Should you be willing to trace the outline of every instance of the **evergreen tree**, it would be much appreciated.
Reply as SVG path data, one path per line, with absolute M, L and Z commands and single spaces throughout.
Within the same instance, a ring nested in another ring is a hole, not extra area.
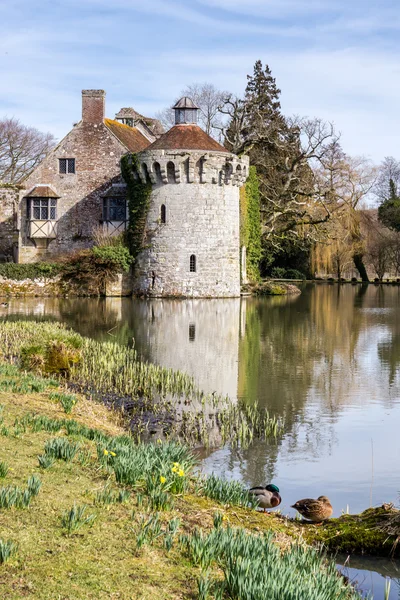
M 378 209 L 378 218 L 385 226 L 390 228 L 396 231 L 400 231 L 400 198 L 397 191 L 396 185 L 392 177 L 389 181 L 389 195 L 387 199 L 383 200 Z

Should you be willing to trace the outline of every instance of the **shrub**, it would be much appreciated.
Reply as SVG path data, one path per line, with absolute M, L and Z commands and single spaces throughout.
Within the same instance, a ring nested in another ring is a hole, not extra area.
M 77 364 L 81 358 L 81 352 L 75 340 L 72 337 L 71 340 L 49 340 L 34 344 L 22 347 L 20 353 L 20 362 L 22 368 L 42 373 L 63 375 L 65 377 L 69 376 L 70 371 L 73 365 Z
M 286 274 L 286 269 L 281 267 L 274 267 L 271 271 L 271 277 L 274 278 L 281 279 L 285 278 Z
M 298 279 L 305 280 L 306 276 L 300 271 L 296 269 L 290 269 L 292 268 L 287 269 L 282 267 L 274 267 L 271 271 L 271 277 L 279 279 Z
M 121 244 L 116 246 L 97 246 L 91 249 L 82 250 L 64 259 L 62 277 L 66 281 L 81 286 L 85 286 L 88 294 L 95 294 L 99 295 L 103 293 L 107 282 L 113 280 L 116 273 L 127 272 L 133 261 L 128 249 Z
M 103 264 L 106 269 L 111 265 L 118 271 L 127 272 L 132 264 L 132 257 L 130 256 L 128 248 L 122 245 L 115 246 L 101 246 L 92 248 L 93 255 L 99 264 Z
M 41 263 L 26 264 L 4 263 L 0 264 L 0 277 L 16 280 L 32 279 L 30 280 L 41 278 L 47 278 L 54 277 L 60 273 L 62 269 L 61 265 L 52 263 L 39 262 Z
M 286 277 L 289 279 L 298 279 L 305 280 L 306 278 L 306 276 L 300 271 L 296 269 L 287 269 L 286 272 Z

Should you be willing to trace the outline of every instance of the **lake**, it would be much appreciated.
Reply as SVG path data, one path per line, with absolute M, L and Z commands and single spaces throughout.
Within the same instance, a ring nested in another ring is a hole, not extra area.
M 400 424 L 400 286 L 329 285 L 316 283 L 304 285 L 301 295 L 279 297 L 209 300 L 69 299 L 10 299 L 8 308 L 0 308 L 0 316 L 61 320 L 84 335 L 134 346 L 144 359 L 191 374 L 203 391 L 227 394 L 235 401 L 256 402 L 267 408 L 272 415 L 284 418 L 284 434 L 276 443 L 256 442 L 248 449 L 216 448 L 202 451 L 202 469 L 237 479 L 250 486 L 274 482 L 281 489 L 283 514 L 295 515 L 290 505 L 300 498 L 327 495 L 332 502 L 335 517 L 346 511 L 353 513 L 387 502 L 399 504 Z M 375 583 L 374 598 L 383 599 L 383 585 Z M 394 579 L 390 598 L 399 598 L 399 589 Z M 399 566 L 388 562 L 387 570 L 393 576 Z

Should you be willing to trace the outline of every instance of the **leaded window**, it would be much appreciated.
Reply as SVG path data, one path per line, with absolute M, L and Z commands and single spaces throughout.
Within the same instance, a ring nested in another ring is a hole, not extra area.
M 196 257 L 195 255 L 191 255 L 190 258 L 190 272 L 196 272 Z
M 30 216 L 31 220 L 57 220 L 57 198 L 31 198 L 31 207 Z
M 126 221 L 126 201 L 125 197 L 121 196 L 117 196 L 115 197 L 107 197 L 103 198 L 103 221 Z
M 75 173 L 75 159 L 73 158 L 63 158 L 59 159 L 59 173 L 62 174 L 71 174 Z

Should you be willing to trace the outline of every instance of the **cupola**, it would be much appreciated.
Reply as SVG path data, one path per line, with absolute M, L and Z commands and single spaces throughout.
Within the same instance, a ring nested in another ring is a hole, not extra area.
M 193 101 L 189 97 L 185 96 L 180 99 L 173 107 L 173 109 L 175 112 L 175 125 L 184 124 L 197 124 L 197 118 L 199 107 L 195 105 Z

